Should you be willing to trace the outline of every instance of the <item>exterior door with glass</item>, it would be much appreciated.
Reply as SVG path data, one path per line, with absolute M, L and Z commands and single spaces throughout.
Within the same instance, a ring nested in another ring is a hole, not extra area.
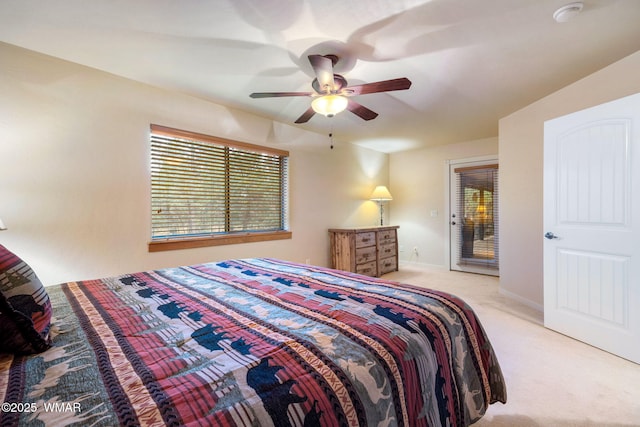
M 498 206 L 498 170 L 497 158 L 485 161 L 463 162 L 453 162 L 449 163 L 450 185 L 450 268 L 454 270 L 493 275 L 499 275 L 499 250 L 498 239 L 499 235 Z

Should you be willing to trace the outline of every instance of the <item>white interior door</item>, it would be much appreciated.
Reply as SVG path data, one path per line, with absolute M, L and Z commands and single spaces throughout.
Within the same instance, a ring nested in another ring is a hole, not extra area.
M 544 134 L 544 233 L 544 318 L 545 326 L 640 364 L 640 113 L 640 93 L 545 122 Z

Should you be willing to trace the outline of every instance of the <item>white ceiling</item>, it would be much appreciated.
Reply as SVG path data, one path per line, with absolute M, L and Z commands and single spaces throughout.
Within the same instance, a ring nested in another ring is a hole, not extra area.
M 387 152 L 497 136 L 498 119 L 525 106 L 640 49 L 640 0 L 584 0 L 584 9 L 575 19 L 559 25 L 552 19 L 553 11 L 572 0 L 132 0 L 1 0 L 0 5 L 0 41 L 37 51 L 149 84 L 175 90 L 324 134 L 333 131 L 335 140 L 356 143 Z M 306 125 L 292 124 L 309 106 L 310 97 L 250 99 L 251 92 L 290 91 L 310 91 L 313 74 L 307 54 L 337 54 L 342 58 L 335 68 L 353 85 L 403 77 L 414 82 L 410 90 L 357 96 L 355 100 L 381 115 L 368 123 L 347 111 L 331 119 L 316 114 Z

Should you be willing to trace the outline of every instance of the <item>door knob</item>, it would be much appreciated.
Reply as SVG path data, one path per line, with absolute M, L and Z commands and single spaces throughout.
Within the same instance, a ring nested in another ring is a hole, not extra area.
M 544 237 L 550 240 L 553 239 L 558 239 L 559 237 L 555 235 L 555 234 L 551 232 L 546 232 L 548 233 L 545 233 Z

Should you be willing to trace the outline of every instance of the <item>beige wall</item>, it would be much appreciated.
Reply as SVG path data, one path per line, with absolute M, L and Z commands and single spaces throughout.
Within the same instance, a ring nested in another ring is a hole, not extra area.
M 543 131 L 544 121 L 632 94 L 640 92 L 640 55 L 639 51 L 500 120 L 499 127 L 501 232 L 500 236 L 501 258 L 501 291 L 541 309 L 543 302 L 543 220 L 542 216 L 543 202 Z
M 501 291 L 536 306 L 542 305 L 542 127 L 545 120 L 640 91 L 640 51 L 501 120 L 499 141 L 488 139 L 387 155 L 340 142 L 331 151 L 325 137 L 195 98 L 162 90 L 0 43 L 0 218 L 11 228 L 0 233 L 0 242 L 25 258 L 47 284 L 234 257 L 269 256 L 324 265 L 328 262 L 327 228 L 377 224 L 377 206 L 366 199 L 376 184 L 388 184 L 395 199 L 387 206 L 387 223 L 400 224 L 401 260 L 437 265 L 445 265 L 445 161 L 500 153 L 501 183 Z M 148 124 L 155 123 L 289 150 L 291 154 L 291 216 L 292 240 L 226 246 L 148 254 L 149 217 Z M 430 217 L 431 210 L 438 210 L 438 217 Z M 411 248 L 418 247 L 418 257 L 412 254 Z
M 446 202 L 448 187 L 447 161 L 492 155 L 498 156 L 498 138 L 484 139 L 391 154 L 389 164 L 391 181 L 389 189 L 394 199 L 389 205 L 391 224 L 400 225 L 398 232 L 399 245 L 401 249 L 400 257 L 401 261 L 441 266 L 448 264 L 448 256 L 446 251 L 449 228 Z M 431 216 L 431 211 L 437 211 L 437 216 Z M 417 256 L 412 250 L 417 247 Z
M 0 217 L 10 229 L 0 233 L 0 242 L 29 262 L 45 284 L 237 257 L 268 256 L 323 265 L 328 263 L 328 227 L 372 225 L 378 216 L 374 204 L 365 200 L 376 185 L 388 183 L 388 155 L 339 142 L 331 151 L 326 136 L 314 134 L 195 98 L 166 91 L 4 44 L 0 44 L 0 211 Z M 149 123 L 158 124 L 290 150 L 290 196 L 292 240 L 234 245 L 148 254 L 150 213 L 148 145 Z

